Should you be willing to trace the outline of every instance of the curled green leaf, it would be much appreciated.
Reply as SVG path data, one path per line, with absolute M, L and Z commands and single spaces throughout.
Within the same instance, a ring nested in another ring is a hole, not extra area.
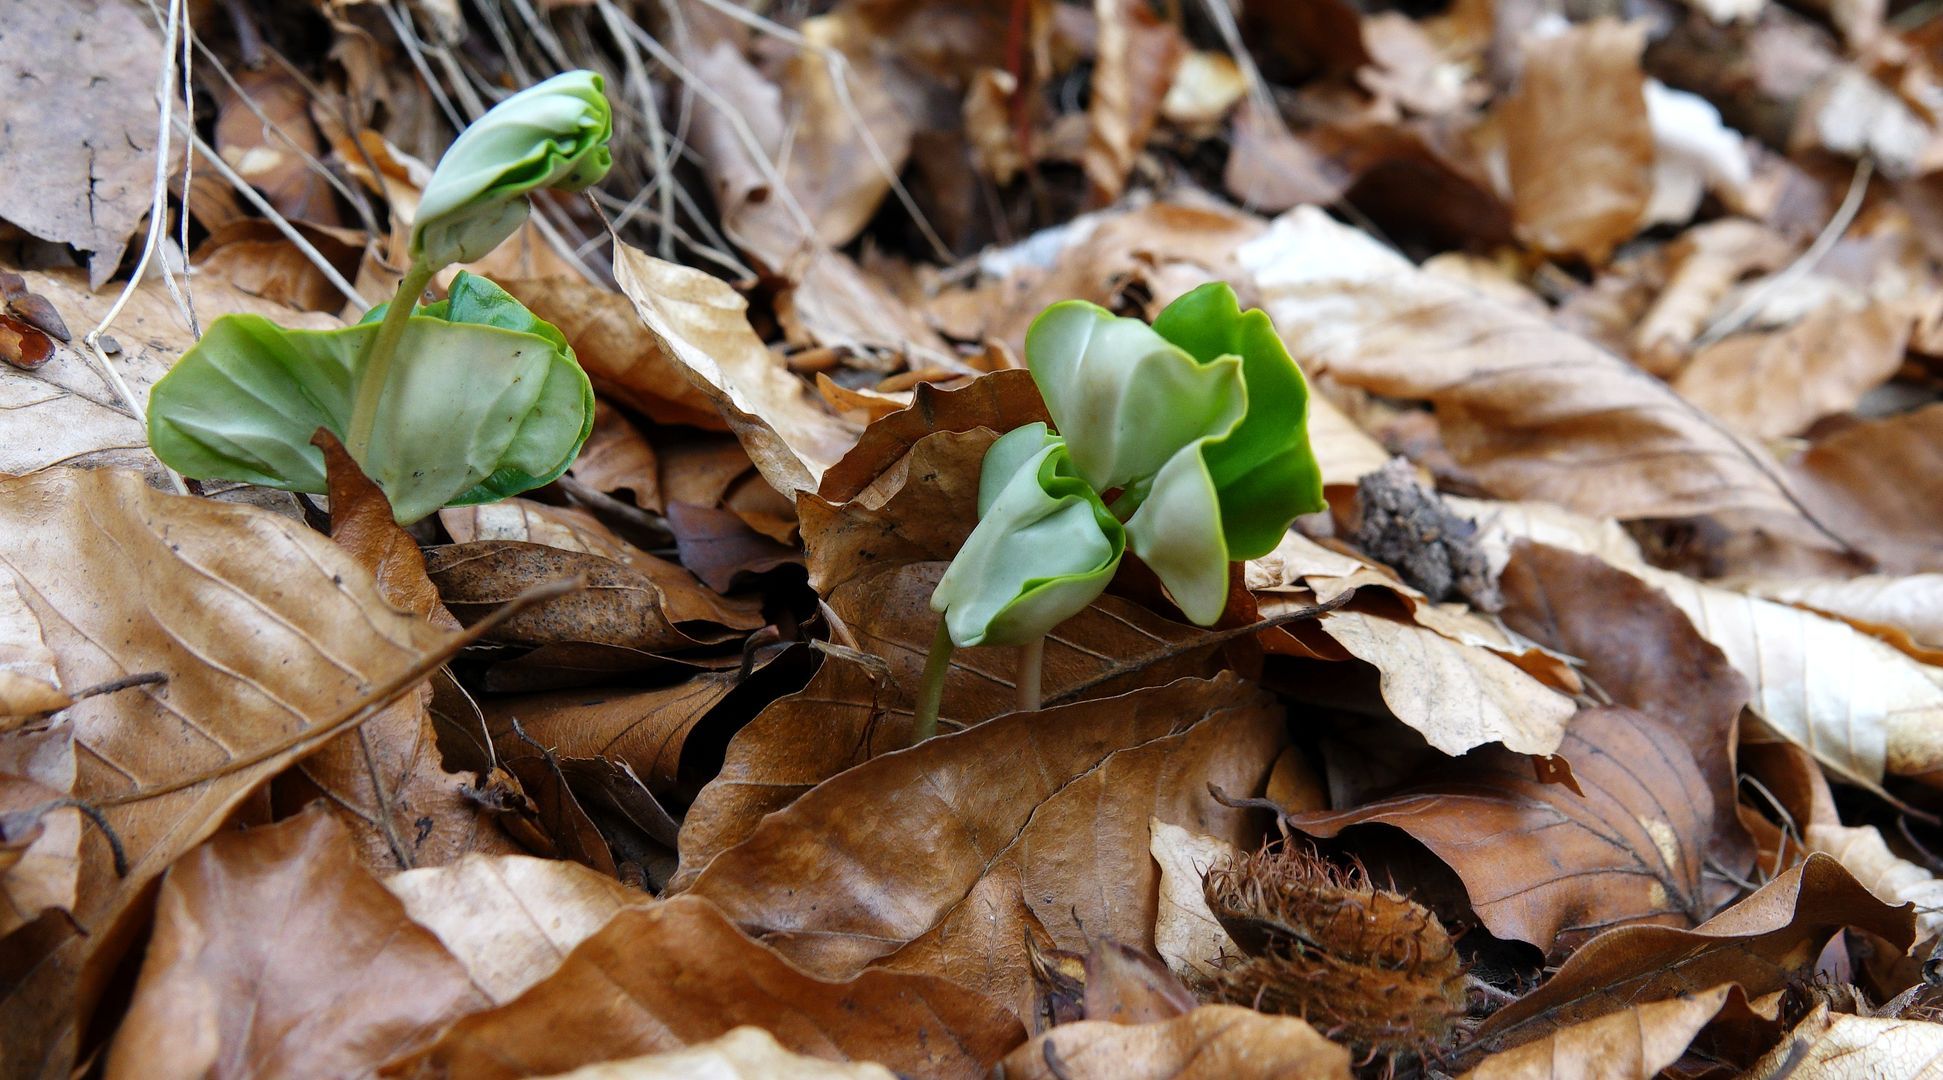
M 1196 288 L 1168 305 L 1153 322 L 1155 332 L 1205 365 L 1238 356 L 1248 399 L 1241 423 L 1225 437 L 1209 443 L 1204 453 L 1206 471 L 1218 494 L 1219 514 L 1229 561 L 1257 558 L 1273 550 L 1295 517 L 1325 509 L 1321 475 L 1307 432 L 1308 387 L 1266 314 L 1257 308 L 1242 312 L 1234 292 L 1225 282 L 1214 282 Z
M 1201 363 L 1137 319 L 1117 318 L 1103 308 L 1081 301 L 1066 301 L 1049 306 L 1030 326 L 1025 342 L 1027 362 L 1060 435 L 1066 439 L 1077 472 L 1100 493 L 1154 476 L 1179 449 L 1212 433 L 1226 432 L 1241 418 L 1247 407 L 1240 360 L 1228 356 Z
M 526 195 L 541 188 L 581 191 L 601 179 L 611 166 L 612 114 L 598 74 L 582 70 L 560 74 L 505 99 L 461 132 L 440 161 L 419 203 L 408 251 L 414 263 L 441 266 L 480 259 L 523 224 L 529 212 Z
M 357 461 L 385 491 L 399 522 L 413 522 L 449 504 L 496 500 L 551 481 L 567 468 L 592 429 L 592 387 L 557 329 L 532 316 L 509 295 L 485 279 L 461 273 L 449 298 L 409 317 L 397 359 L 390 368 L 368 450 Z M 220 317 L 152 390 L 149 408 L 150 446 L 164 463 L 189 477 L 240 481 L 303 492 L 326 492 L 322 453 L 309 443 L 318 426 L 344 436 L 378 324 L 370 321 L 330 331 L 286 330 L 259 316 L 233 315 Z
M 1039 638 L 1093 601 L 1109 583 L 1126 547 L 1124 528 L 1106 509 L 1095 490 L 1076 474 L 1064 441 L 1038 422 L 1014 430 L 997 440 L 986 454 L 980 485 L 981 519 L 938 584 L 930 604 L 942 614 L 954 645 L 1019 645 Z

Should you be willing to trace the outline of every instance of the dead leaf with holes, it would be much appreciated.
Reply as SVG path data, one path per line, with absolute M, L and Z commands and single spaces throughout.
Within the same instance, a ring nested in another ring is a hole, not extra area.
M 178 863 L 164 882 L 157 902 L 156 925 L 128 1013 L 107 1056 L 107 1076 L 200 1075 L 214 1071 L 318 1077 L 372 1073 L 388 1059 L 429 1043 L 447 1023 L 492 1004 L 435 935 L 412 921 L 403 905 L 362 867 L 342 827 L 320 806 L 285 821 L 214 838 Z
M 842 1060 L 877 1061 L 907 1075 L 978 1078 L 1025 1034 L 1017 1021 L 996 1004 L 945 979 L 872 970 L 844 981 L 826 981 L 804 973 L 742 934 L 714 907 L 698 896 L 685 896 L 619 911 L 603 928 L 579 944 L 554 972 L 510 1003 L 461 1019 L 425 1052 L 393 1066 L 403 1076 L 461 1076 L 490 1080 L 556 1073 L 583 1065 L 702 1042 L 746 1024 L 766 1028 L 789 1050 Z M 608 1003 L 598 1011 L 586 1009 L 589 999 Z
M 714 857 L 684 895 L 703 896 L 799 966 L 826 978 L 847 978 L 869 966 L 944 976 L 1030 1016 L 1035 999 L 1024 951 L 1027 934 L 1079 953 L 1097 936 L 1145 947 L 1154 932 L 1156 871 L 1148 853 L 1150 817 L 1243 843 L 1261 826 L 1255 816 L 1216 803 L 1208 785 L 1236 794 L 1259 792 L 1285 739 L 1279 714 L 1261 692 L 1226 674 L 1212 681 L 1188 680 L 1034 713 L 1015 713 L 849 768 L 761 820 L 745 840 Z
M 31 973 L 0 1004 L 0 1042 L 7 1074 L 65 1072 L 83 1019 L 128 942 L 139 900 L 161 872 L 220 824 L 257 785 L 315 747 L 307 733 L 351 715 L 359 704 L 454 641 L 452 634 L 390 607 L 356 559 L 298 523 L 252 508 L 159 494 L 131 472 L 54 469 L 0 482 L 0 557 L 16 576 L 65 685 L 88 686 L 134 673 L 161 672 L 167 683 L 87 699 L 61 715 L 73 735 L 80 766 L 72 794 L 102 808 L 127 854 L 128 874 L 119 878 L 99 831 L 83 836 L 75 921 L 84 933 L 36 941 L 21 958 Z

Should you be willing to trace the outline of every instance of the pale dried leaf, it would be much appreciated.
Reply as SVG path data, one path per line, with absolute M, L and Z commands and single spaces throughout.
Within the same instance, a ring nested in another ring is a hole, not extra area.
M 1830 813 L 1827 820 L 1810 820 L 1803 831 L 1803 840 L 1808 849 L 1824 852 L 1838 859 L 1853 876 L 1879 898 L 1889 904 L 1912 903 L 1916 906 L 1918 924 L 1926 936 L 1943 933 L 1943 882 L 1926 869 L 1897 856 L 1890 850 L 1878 829 L 1873 826 L 1845 827 Z
M 1207 869 L 1238 854 L 1234 845 L 1223 839 L 1197 833 L 1157 819 L 1150 819 L 1150 850 L 1159 868 L 1159 903 L 1153 937 L 1156 949 L 1171 970 L 1184 979 L 1213 978 L 1219 971 L 1220 958 L 1240 955 L 1240 951 L 1208 907 L 1204 885 Z
M 620 908 L 649 898 L 614 879 L 572 862 L 539 859 L 521 855 L 488 856 L 473 854 L 446 866 L 411 870 L 388 877 L 383 884 L 401 901 L 412 920 L 433 932 L 464 967 L 473 982 L 495 1004 L 505 1004 L 554 971 L 575 946 L 602 927 Z
M 1571 1080 L 1594 1076 L 1607 1080 L 1652 1080 L 1683 1055 L 1699 1031 L 1720 1012 L 1733 988 L 1725 985 L 1697 994 L 1648 1003 L 1562 1028 L 1534 1041 L 1491 1056 L 1463 1075 L 1462 1080 Z
M 557 1074 L 547 1080 L 895 1080 L 894 1075 L 881 1065 L 867 1062 L 834 1062 L 786 1050 L 770 1033 L 758 1027 L 742 1026 L 714 1039 L 683 1049 L 583 1067 L 570 1072 Z
M 1824 613 L 1844 620 L 1891 643 L 1929 664 L 1943 663 L 1943 572 L 1902 576 L 1866 575 L 1845 579 L 1761 579 L 1736 584 L 1738 588 L 1758 596 Z
M 43 641 L 39 624 L 21 595 L 19 575 L 0 565 L 0 732 L 12 726 L 13 718 L 22 718 L 64 707 L 72 702 L 61 686 L 55 657 Z
M 857 434 L 821 408 L 810 392 L 763 343 L 747 322 L 747 302 L 720 280 L 703 272 L 656 259 L 622 243 L 615 246 L 615 277 L 662 350 L 716 407 L 741 440 L 757 467 L 776 490 L 787 495 L 816 488 L 823 472 L 855 442 Z
M 70 911 L 75 907 L 81 866 L 80 843 L 84 822 L 79 809 L 48 805 L 69 796 L 77 773 L 72 731 L 63 726 L 47 730 L 26 729 L 0 733 L 0 937 L 14 933 L 50 909 Z
M 1911 327 L 1910 315 L 1902 304 L 1881 304 L 1853 313 L 1831 304 L 1784 330 L 1738 334 L 1699 351 L 1671 384 L 1683 397 L 1746 433 L 1768 439 L 1799 434 L 1818 418 L 1851 411 L 1866 393 L 1883 383 L 1900 368 Z
M 1351 1075 L 1349 1049 L 1328 1040 L 1302 1019 L 1267 1015 L 1234 1005 L 1205 1005 L 1175 1019 L 1136 1026 L 1091 1020 L 1061 1025 L 1036 1037 L 1007 1056 L 1001 1068 L 1007 1080 L 1277 1080 L 1299 1076 L 1308 1080 L 1347 1080 Z
M 1809 1015 L 1778 1045 L 1745 1073 L 1746 1080 L 1874 1080 L 1892 1077 L 1902 1080 L 1936 1080 L 1943 1075 L 1943 1025 L 1930 1021 L 1831 1013 L 1824 1003 Z

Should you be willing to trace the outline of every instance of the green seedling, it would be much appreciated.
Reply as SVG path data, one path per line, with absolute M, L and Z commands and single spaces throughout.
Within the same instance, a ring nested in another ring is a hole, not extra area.
M 1046 634 L 1101 595 L 1129 547 L 1152 569 L 1186 617 L 1201 626 L 1215 623 L 1226 607 L 1230 564 L 1271 552 L 1296 516 L 1325 508 L 1320 472 L 1308 441 L 1306 383 L 1263 311 L 1242 312 L 1231 288 L 1212 282 L 1177 299 L 1150 326 L 1077 300 L 1053 304 L 1035 320 L 1026 337 L 1026 359 L 1058 433 L 1041 424 L 1023 426 L 997 439 L 983 460 L 978 503 L 979 521 L 935 589 L 930 605 L 943 615 L 926 667 L 917 704 L 917 738 L 935 733 L 945 674 L 955 648 L 982 645 L 1021 645 L 1020 707 L 1037 707 L 1039 654 Z
M 538 189 L 583 190 L 608 172 L 612 120 L 599 75 L 580 70 L 555 77 L 504 100 L 461 133 L 441 160 L 421 200 L 409 241 L 410 264 L 391 302 L 373 309 L 359 324 L 328 331 L 287 330 L 257 315 L 220 317 L 152 390 L 148 419 L 150 445 L 161 461 L 189 478 L 234 480 L 311 493 L 326 492 L 322 453 L 309 442 L 318 427 L 330 429 L 390 500 L 397 520 L 409 524 L 447 505 L 495 501 L 550 482 L 566 470 L 591 432 L 594 404 L 591 385 L 561 333 L 484 277 L 459 273 L 446 299 L 425 307 L 416 303 L 438 270 L 482 257 L 517 230 L 530 212 L 527 196 Z

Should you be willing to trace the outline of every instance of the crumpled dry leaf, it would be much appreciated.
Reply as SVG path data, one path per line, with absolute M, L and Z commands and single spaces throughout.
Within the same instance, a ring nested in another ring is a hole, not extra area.
M 1565 786 L 1537 781 L 1526 757 L 1491 748 L 1433 768 L 1399 793 L 1346 811 L 1289 815 L 1291 825 L 1330 838 L 1355 825 L 1384 824 L 1403 830 L 1451 866 L 1463 881 L 1479 919 L 1498 937 L 1529 942 L 1556 959 L 1608 927 L 1632 924 L 1695 925 L 1709 913 L 1701 873 L 1717 811 L 1704 779 L 1675 733 L 1665 725 L 1622 706 L 1580 711 L 1558 747 L 1585 795 Z
M 1462 1080 L 1564 1080 L 1594 1076 L 1610 1080 L 1651 1080 L 1683 1056 L 1695 1036 L 1721 1011 L 1735 987 L 1724 984 L 1707 991 L 1639 1005 L 1555 1030 L 1547 1035 L 1488 1058 L 1464 1074 Z
M 1093 7 L 1096 26 L 1095 60 L 1087 109 L 1088 136 L 1081 164 L 1096 204 L 1109 204 L 1122 195 L 1136 155 L 1144 148 L 1185 47 L 1180 31 L 1154 14 L 1146 5 L 1125 0 L 1095 0 Z
M 1655 150 L 1640 64 L 1646 36 L 1645 24 L 1624 24 L 1610 18 L 1602 18 L 1526 44 L 1522 82 L 1499 108 L 1496 118 L 1504 133 L 1513 210 L 1520 238 L 1544 253 L 1603 263 L 1614 247 L 1636 231 L 1652 191 Z
M 73 701 L 62 688 L 54 654 L 45 645 L 38 622 L 21 594 L 19 574 L 0 566 L 0 732 L 6 731 L 28 717 L 66 707 Z
M 493 1005 L 504 1005 L 553 972 L 577 944 L 600 929 L 620 908 L 650 900 L 646 895 L 573 862 L 539 859 L 521 855 L 488 856 L 473 854 L 445 866 L 409 870 L 386 878 L 383 885 L 400 900 L 411 919 L 437 936 Z
M 998 718 L 853 767 L 764 818 L 746 840 L 715 857 L 690 888 L 808 971 L 842 979 L 878 961 L 894 970 L 940 974 L 1030 1015 L 1034 996 L 1022 949 L 1028 931 L 1073 952 L 1100 936 L 1135 945 L 1149 944 L 1154 927 L 1156 870 L 1149 854 L 1149 818 L 1158 817 L 1240 843 L 1252 838 L 1255 818 L 1214 801 L 1209 784 L 1236 796 L 1261 790 L 1284 736 L 1280 716 L 1261 692 L 1226 674 L 1212 681 L 1183 680 L 1114 698 Z M 792 866 L 821 868 L 808 876 L 780 870 Z
M 83 819 L 78 808 L 48 806 L 66 797 L 75 784 L 76 764 L 72 732 L 63 726 L 43 730 L 25 729 L 0 733 L 0 939 L 28 925 L 48 910 L 72 911 L 75 907 L 81 866 L 80 847 Z
M 319 806 L 280 824 L 219 835 L 181 861 L 166 877 L 157 903 L 156 924 L 132 1003 L 108 1055 L 107 1076 L 271 1075 L 318 1078 L 372 1073 L 388 1059 L 427 1043 L 447 1022 L 491 1004 L 435 936 L 410 920 L 403 905 L 360 867 L 341 825 Z
M 1649 371 L 1664 376 L 1673 374 L 1684 362 L 1688 350 L 1699 337 L 1723 296 L 1748 272 L 1777 270 L 1793 254 L 1793 247 L 1782 235 L 1763 225 L 1742 218 L 1726 218 L 1696 226 L 1669 243 L 1664 250 L 1669 264 L 1666 284 L 1632 332 L 1632 354 Z
M 738 671 L 704 673 L 678 684 L 650 690 L 592 689 L 496 697 L 483 704 L 488 716 L 499 725 L 516 718 L 526 735 L 564 757 L 598 757 L 626 764 L 654 791 L 668 791 L 678 782 L 686 737 L 743 681 Z
M 1208 869 L 1239 854 L 1235 845 L 1221 838 L 1200 834 L 1156 818 L 1150 820 L 1150 851 L 1159 868 L 1158 905 L 1153 936 L 1156 950 L 1171 970 L 1184 979 L 1213 979 L 1221 969 L 1220 960 L 1242 954 L 1208 905 L 1204 883 Z
M 1868 930 L 1900 949 L 1914 943 L 1914 915 L 1910 908 L 1884 905 L 1829 856 L 1818 854 L 1787 870 L 1753 894 L 1692 930 L 1660 926 L 1621 927 L 1596 937 L 1577 950 L 1546 983 L 1488 1018 L 1478 1030 L 1479 1045 L 1493 1052 L 1535 1040 L 1564 1027 L 1635 1006 L 1730 983 L 1740 986 L 1750 1000 L 1779 989 L 1811 967 L 1828 937 L 1845 926 Z
M 704 1076 L 709 1080 L 896 1080 L 891 1072 L 878 1064 L 866 1062 L 839 1063 L 792 1052 L 782 1047 L 770 1033 L 758 1027 L 742 1026 L 714 1039 L 679 1050 L 586 1066 L 547 1080 L 698 1080 Z
M 856 434 L 822 408 L 806 385 L 790 373 L 747 324 L 747 302 L 725 283 L 700 271 L 659 260 L 625 244 L 615 244 L 615 277 L 662 351 L 714 405 L 742 441 L 759 470 L 779 492 L 792 496 L 800 490 L 815 490 L 823 472 L 855 442 Z
M 1852 410 L 1865 394 L 1889 379 L 1901 366 L 1912 323 L 1905 305 L 1888 302 L 1851 313 L 1832 303 L 1783 330 L 1738 334 L 1700 350 L 1672 382 L 1675 392 L 1745 433 L 1769 439 L 1799 434 L 1817 419 Z
M 1254 276 L 1264 304 L 1294 354 L 1311 369 L 1379 394 L 1432 400 L 1446 446 L 1494 495 L 1545 500 L 1599 517 L 1672 517 L 1731 513 L 1755 519 L 1780 535 L 1830 545 L 1829 523 L 1811 519 L 1798 503 L 1780 468 L 1765 452 L 1685 403 L 1661 383 L 1624 361 L 1533 315 L 1506 307 L 1452 282 L 1422 272 L 1360 231 L 1336 224 L 1319 210 L 1303 206 L 1276 220 L 1268 235 L 1242 246 L 1237 257 Z
M 1006 1057 L 1001 1067 L 1007 1080 L 1269 1080 L 1300 1076 L 1312 1080 L 1347 1080 L 1351 1075 L 1349 1050 L 1327 1039 L 1307 1023 L 1294 1017 L 1267 1015 L 1234 1005 L 1204 1005 L 1174 1020 L 1132 1026 L 1092 1020 L 1060 1025 L 1019 1047 Z
M 644 554 L 625 563 L 591 554 L 538 544 L 504 540 L 488 540 L 425 549 L 427 569 L 445 604 L 468 626 L 536 584 L 586 574 L 590 588 L 536 605 L 502 624 L 493 634 L 496 640 L 536 646 L 564 643 L 595 644 L 652 653 L 720 642 L 763 624 L 759 613 L 747 604 L 735 606 L 703 587 L 679 569 Z
M 102 807 L 127 852 L 129 873 L 116 877 L 105 841 L 82 838 L 82 877 L 74 916 L 84 935 L 54 936 L 20 959 L 30 973 L 0 1005 L 0 1070 L 15 1076 L 65 1072 L 78 1030 L 127 941 L 123 920 L 159 873 L 219 825 L 253 788 L 313 747 L 303 742 L 305 731 L 350 715 L 358 703 L 451 641 L 451 634 L 391 608 L 354 558 L 301 525 L 257 509 L 159 494 L 130 472 L 53 469 L 0 483 L 0 554 L 28 588 L 23 592 L 57 661 L 64 685 L 89 686 L 131 673 L 162 672 L 168 684 L 90 698 L 65 712 L 82 764 L 72 795 Z
M 1831 1013 L 1824 1002 L 1802 1020 L 1786 1038 L 1744 1074 L 1747 1080 L 1868 1080 L 1877 1076 L 1932 1080 L 1943 1075 L 1943 1025 L 1932 1021 Z
M 1860 422 L 1817 442 L 1788 466 L 1806 505 L 1848 541 L 1874 557 L 1881 572 L 1901 574 L 1943 570 L 1943 518 L 1935 510 L 1943 504 L 1943 402 L 1898 415 Z
M 802 972 L 743 935 L 708 902 L 692 895 L 622 910 L 566 957 L 559 969 L 510 1003 L 461 1019 L 430 1049 L 392 1070 L 405 1076 L 455 1076 L 478 1080 L 544 1075 L 630 1055 L 673 1049 L 715 1038 L 743 1025 L 764 1027 L 788 1050 L 840 1060 L 878 1061 L 905 1075 L 983 1078 L 992 1063 L 1023 1038 L 1023 1029 L 1003 1008 L 959 986 L 934 977 L 872 971 L 845 982 L 824 982 Z M 606 1004 L 589 1011 L 589 1000 Z
M 343 225 L 332 186 L 320 167 L 314 167 L 303 155 L 316 159 L 326 153 L 320 133 L 309 114 L 313 96 L 288 68 L 270 66 L 236 71 L 234 84 L 225 84 L 220 98 L 213 142 L 218 155 L 287 219 L 325 226 Z
M 0 81 L 13 88 L 7 125 L 0 132 L 0 156 L 10 164 L 0 182 L 0 216 L 41 238 L 73 245 L 90 254 L 89 289 L 98 288 L 114 273 L 131 235 L 148 211 L 157 131 L 155 90 L 165 50 L 147 12 L 131 4 L 53 5 L 14 0 L 0 14 L 8 33 L 0 41 Z M 171 167 L 181 151 L 179 141 L 171 151 Z
M 660 512 L 664 506 L 659 484 L 659 462 L 653 447 L 634 424 L 616 408 L 604 401 L 597 400 L 594 429 L 569 471 L 573 477 L 597 491 L 607 494 L 625 490 L 635 506 Z
M 166 474 L 148 449 L 144 422 L 122 409 L 114 391 L 85 354 L 74 344 L 56 346 L 52 360 L 30 373 L 0 363 L 0 409 L 6 410 L 8 438 L 0 439 L 0 473 L 22 475 L 55 465 L 132 468 L 166 484 Z M 149 389 L 194 341 L 161 282 L 152 278 L 136 290 L 109 332 L 124 348 L 110 358 L 137 399 L 136 406 L 145 410 Z M 78 335 L 93 327 L 116 299 L 114 293 L 92 294 L 79 271 L 24 272 L 28 288 L 48 298 Z M 340 325 L 337 319 L 319 313 L 303 313 L 248 295 L 213 280 L 196 283 L 197 311 L 205 319 L 215 312 L 259 313 L 291 328 L 324 329 Z
M 775 700 L 731 738 L 720 772 L 697 795 L 682 822 L 679 841 L 680 867 L 668 886 L 671 893 L 685 890 L 712 858 L 750 836 L 763 816 L 788 806 L 799 796 L 852 766 L 910 745 L 911 727 L 909 713 L 894 714 L 888 709 L 889 672 L 878 658 L 830 645 L 816 674 L 800 692 Z

